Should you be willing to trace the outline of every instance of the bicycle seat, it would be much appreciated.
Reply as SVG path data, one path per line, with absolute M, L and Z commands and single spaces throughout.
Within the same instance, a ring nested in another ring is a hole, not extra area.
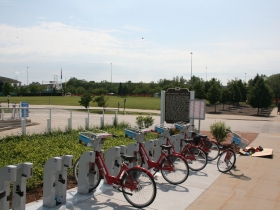
M 201 135 L 200 133 L 199 137 L 206 139 L 207 137 L 207 135 Z
M 136 160 L 136 157 L 134 156 L 125 155 L 121 155 L 121 156 L 124 160 L 125 161 L 130 161 L 128 162 Z
M 163 148 L 161 149 L 167 149 L 168 150 L 172 148 L 172 145 L 159 145 Z
M 183 139 L 185 143 L 192 143 L 193 141 L 193 139 Z

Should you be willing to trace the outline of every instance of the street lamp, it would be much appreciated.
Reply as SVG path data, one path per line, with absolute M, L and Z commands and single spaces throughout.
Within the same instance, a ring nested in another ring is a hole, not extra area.
M 112 62 L 111 64 L 111 84 L 112 82 Z
M 193 53 L 191 51 L 190 55 L 191 53 L 191 80 L 192 78 L 192 55 Z

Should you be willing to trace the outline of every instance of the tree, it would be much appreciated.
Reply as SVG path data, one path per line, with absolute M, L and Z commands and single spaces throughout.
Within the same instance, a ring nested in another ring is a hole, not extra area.
M 29 89 L 32 94 L 35 95 L 38 91 L 39 89 L 37 84 L 31 84 L 30 86 L 29 84 Z
M 254 108 L 258 108 L 258 116 L 259 114 L 259 109 L 262 108 L 266 108 L 270 106 L 272 102 L 274 95 L 272 90 L 269 86 L 269 85 L 265 83 L 264 78 L 258 75 L 253 79 L 253 80 L 249 82 L 250 86 L 249 85 L 248 103 Z
M 123 94 L 123 90 L 122 83 L 120 83 L 119 86 L 118 91 L 118 95 L 122 96 Z
M 230 97 L 230 101 L 232 102 L 232 104 L 238 103 L 237 104 L 241 101 L 242 97 L 242 96 L 237 80 L 235 79 L 236 80 L 232 80 L 227 83 L 227 87 L 229 92 Z
M 221 88 L 217 82 L 213 84 L 209 90 L 208 94 L 208 98 L 209 102 L 211 105 L 215 105 L 215 113 L 216 111 L 216 103 L 220 101 L 221 97 Z
M 90 107 L 89 106 L 90 101 L 91 102 L 93 98 L 91 94 L 88 92 L 86 92 L 82 94 L 81 99 L 81 100 L 77 102 L 81 103 L 79 104 L 85 107 L 86 108 Z
M 211 87 L 214 83 L 218 83 L 219 86 L 222 86 L 221 82 L 217 79 L 216 78 L 212 78 L 211 80 L 204 82 L 204 91 L 207 97 L 208 93 L 208 91 L 209 91 Z
M 81 86 L 80 86 L 76 89 L 77 93 L 77 94 L 81 94 L 85 93 L 85 88 Z
M 104 110 L 108 105 L 109 103 L 108 102 L 109 98 L 104 96 L 105 95 L 100 95 L 102 96 L 95 97 L 93 100 L 93 102 L 97 103 L 99 107 L 103 107 Z
M 224 109 L 224 104 L 230 101 L 230 97 L 228 89 L 222 89 L 221 97 L 220 102 L 221 103 L 223 103 L 223 111 Z
M 3 94 L 7 96 L 7 95 L 11 95 L 9 94 L 13 91 L 13 87 L 9 82 L 5 82 L 2 87 Z
M 195 98 L 201 99 L 205 99 L 206 97 L 205 98 L 204 87 L 204 83 L 202 81 L 198 80 L 199 81 L 196 81 L 193 87 L 193 88 L 195 92 Z
M 269 86 L 270 86 L 274 93 L 276 104 L 277 106 L 278 104 L 278 100 L 280 97 L 280 74 L 273 74 L 275 75 L 270 75 L 272 76 L 268 77 L 267 82 Z

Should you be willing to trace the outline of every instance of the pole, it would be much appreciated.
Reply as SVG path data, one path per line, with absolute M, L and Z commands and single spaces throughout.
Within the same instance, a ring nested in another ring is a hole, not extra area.
M 111 84 L 112 82 L 112 62 L 111 64 Z
M 27 87 L 28 85 L 28 66 L 27 68 Z
M 207 66 L 206 68 L 206 82 L 207 80 Z
M 191 53 L 191 80 L 192 78 L 192 55 L 193 53 L 191 51 L 190 55 Z

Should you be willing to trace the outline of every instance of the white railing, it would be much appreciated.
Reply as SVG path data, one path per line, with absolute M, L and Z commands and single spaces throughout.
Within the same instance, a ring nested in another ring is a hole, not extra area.
M 106 124 L 113 124 L 114 121 L 118 122 L 118 109 L 106 109 L 106 112 L 104 109 L 88 108 L 89 109 L 81 108 L 36 108 L 4 107 L 0 107 L 0 132 L 3 132 L 4 130 L 11 129 L 19 134 L 25 135 L 27 133 L 40 133 L 44 132 L 48 133 L 52 130 L 58 129 L 62 130 L 83 128 L 87 129 L 94 126 L 102 127 Z M 97 110 L 103 114 L 91 113 L 92 110 Z M 112 114 L 107 114 L 109 110 Z M 6 127 L 7 129 L 3 128 Z

